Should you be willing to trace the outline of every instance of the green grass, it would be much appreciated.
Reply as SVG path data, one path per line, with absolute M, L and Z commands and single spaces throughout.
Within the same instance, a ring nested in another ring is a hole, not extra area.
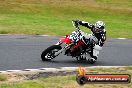
M 120 0 L 120 2 L 117 0 L 24 0 L 1 0 L 0 3 L 0 33 L 3 34 L 27 34 L 38 35 L 42 34 L 57 35 L 64 35 L 72 32 L 74 29 L 71 23 L 71 20 L 76 19 L 85 20 L 89 22 L 94 23 L 98 20 L 103 20 L 106 24 L 106 28 L 108 37 L 112 38 L 121 37 L 132 38 L 132 29 L 131 31 L 132 25 L 131 26 L 132 20 L 132 15 L 131 17 L 132 11 L 132 4 L 131 0 Z M 80 27 L 84 30 L 88 30 L 86 28 Z
M 84 88 L 132 88 L 132 83 L 126 84 L 86 84 L 83 86 L 79 86 L 81 85 L 77 84 L 76 79 L 76 75 L 68 75 L 66 76 L 56 76 L 40 78 L 32 80 L 27 80 L 19 82 L 10 82 L 2 83 L 0 84 L 0 88 L 81 88 L 79 87 Z M 97 74 L 130 74 L 132 77 L 132 66 L 125 66 L 127 67 L 113 68 L 92 68 L 86 69 L 87 73 L 88 74 L 92 74 L 93 71 L 97 71 L 96 75 Z

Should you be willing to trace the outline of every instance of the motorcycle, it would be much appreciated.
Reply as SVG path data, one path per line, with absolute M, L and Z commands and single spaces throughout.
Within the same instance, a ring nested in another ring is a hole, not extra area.
M 42 61 L 49 61 L 53 59 L 63 52 L 64 52 L 64 55 L 71 56 L 77 59 L 77 61 L 87 60 L 90 64 L 94 64 L 97 60 L 98 54 L 99 54 L 99 50 L 100 50 L 96 44 L 98 43 L 98 41 L 96 37 L 92 34 L 87 35 L 87 34 L 80 30 L 80 29 L 79 25 L 75 25 L 75 21 L 72 21 L 73 26 L 75 27 L 75 31 L 73 31 L 70 35 L 66 35 L 65 37 L 59 39 L 59 40 L 56 44 L 49 47 L 42 52 L 41 57 Z M 94 49 L 94 53 L 93 55 L 93 51 Z

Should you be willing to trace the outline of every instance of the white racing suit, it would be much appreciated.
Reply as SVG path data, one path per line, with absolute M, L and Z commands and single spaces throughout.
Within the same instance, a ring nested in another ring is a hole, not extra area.
M 95 26 L 94 25 L 84 21 L 78 21 L 78 24 L 86 27 L 90 29 L 92 32 L 93 33 L 89 34 L 82 33 L 86 39 L 94 40 L 96 43 L 94 47 L 93 48 L 91 57 L 94 56 L 98 57 L 99 51 L 102 50 L 102 47 L 106 39 L 106 32 L 104 28 L 103 28 L 101 32 L 96 33 L 94 32 L 95 28 Z

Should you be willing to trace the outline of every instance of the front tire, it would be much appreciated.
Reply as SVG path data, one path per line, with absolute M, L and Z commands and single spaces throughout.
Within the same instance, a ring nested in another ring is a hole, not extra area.
M 47 49 L 42 52 L 41 57 L 42 61 L 50 61 L 52 59 L 56 57 L 55 55 L 54 57 L 55 52 L 60 51 L 58 50 L 62 49 L 62 47 L 58 45 L 53 45 L 47 48 Z

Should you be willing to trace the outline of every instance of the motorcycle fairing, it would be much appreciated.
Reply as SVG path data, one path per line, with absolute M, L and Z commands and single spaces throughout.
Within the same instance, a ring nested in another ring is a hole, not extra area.
M 71 44 L 72 40 L 68 38 L 69 34 L 68 36 L 67 34 L 65 38 L 60 38 L 59 41 L 60 42 L 68 44 Z

